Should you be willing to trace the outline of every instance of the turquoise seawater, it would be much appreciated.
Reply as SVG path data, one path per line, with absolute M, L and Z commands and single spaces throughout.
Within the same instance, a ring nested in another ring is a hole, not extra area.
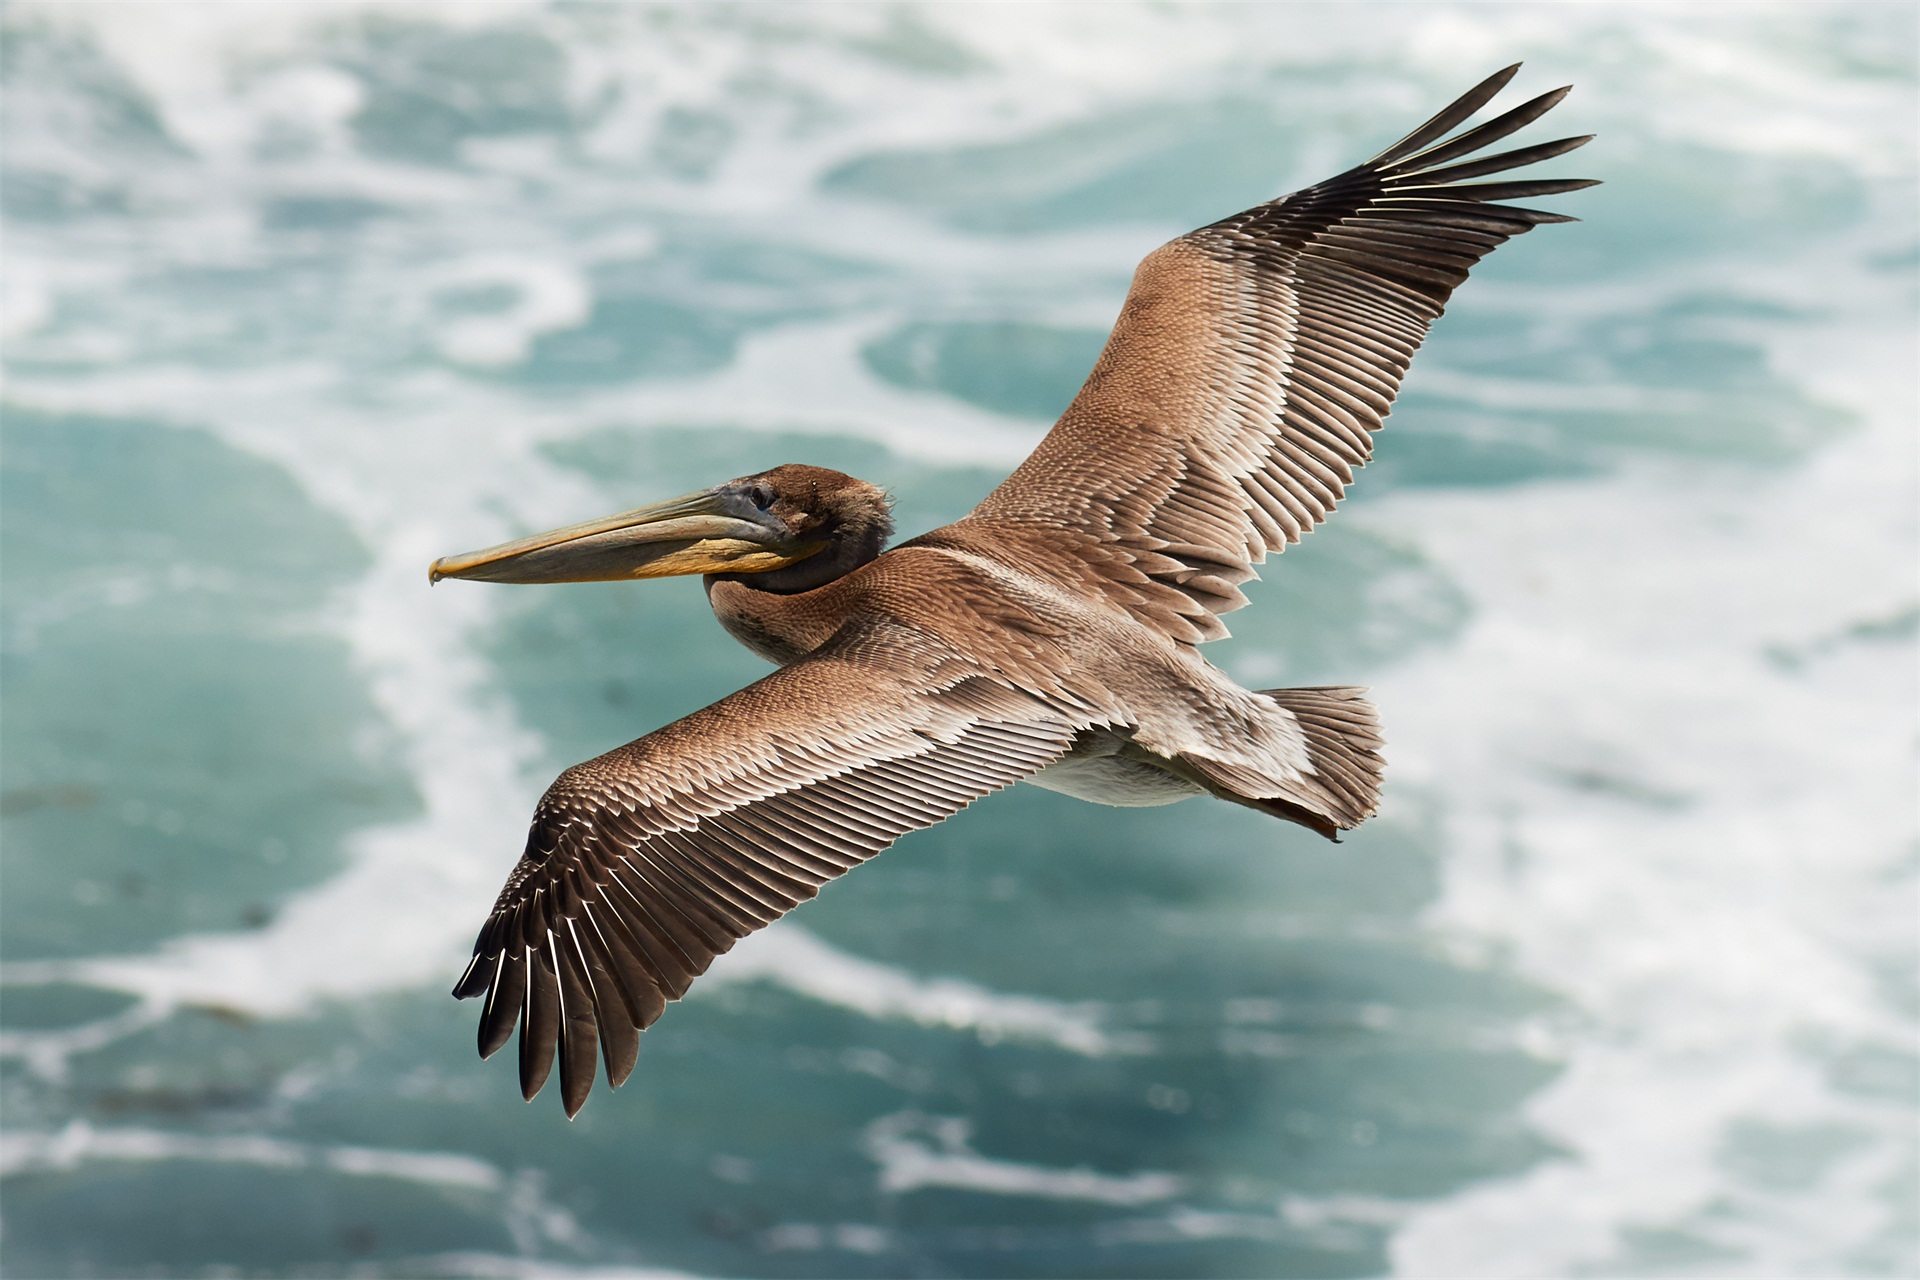
M 0 831 L 0 1267 L 9 1276 L 1248 1276 L 1908 1275 L 1920 1268 L 1915 697 L 1916 21 L 1909 5 L 14 5 L 2 14 L 5 382 L 0 401 Z M 1578 88 L 1528 139 L 1599 133 L 1552 172 L 1607 184 L 1543 203 L 1581 216 L 1501 248 L 1441 321 L 1347 507 L 1267 569 L 1212 658 L 1245 684 L 1371 684 L 1390 742 L 1385 810 L 1342 844 L 1218 803 L 1112 811 L 1020 786 L 901 844 L 732 954 L 648 1035 L 633 1079 L 567 1123 L 552 1093 L 522 1105 L 510 1060 L 474 1056 L 475 1008 L 446 993 L 552 775 L 758 678 L 690 581 L 567 587 L 426 586 L 432 558 L 669 496 L 788 460 L 839 467 L 890 487 L 907 533 L 958 517 L 1032 446 L 1084 377 L 1140 256 L 1167 238 L 1363 159 L 1489 71 L 1523 58 L 1517 92 Z

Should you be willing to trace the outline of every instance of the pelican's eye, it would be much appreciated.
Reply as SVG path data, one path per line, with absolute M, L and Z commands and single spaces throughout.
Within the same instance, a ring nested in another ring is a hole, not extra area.
M 748 495 L 753 504 L 761 511 L 769 510 L 774 500 L 772 492 L 764 485 L 756 484 L 750 488 Z

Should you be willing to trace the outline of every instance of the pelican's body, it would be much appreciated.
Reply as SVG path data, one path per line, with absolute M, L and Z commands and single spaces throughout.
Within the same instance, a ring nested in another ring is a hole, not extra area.
M 1187 643 L 1134 613 L 1144 599 L 1135 586 L 1105 575 L 1057 530 L 976 515 L 921 536 L 808 590 L 791 590 L 779 574 L 709 575 L 708 597 L 722 626 L 751 650 L 784 667 L 807 659 L 850 630 L 869 637 L 898 631 L 937 642 L 952 654 L 973 656 L 999 675 L 1015 675 L 1023 688 L 1072 700 L 1086 717 L 1062 757 L 1023 780 L 1097 803 L 1126 806 L 1159 805 L 1205 793 L 1275 811 L 1331 835 L 1371 813 L 1372 789 L 1337 797 L 1309 774 L 1298 727 L 1273 696 L 1243 690 Z M 823 487 L 874 502 L 863 483 L 822 469 L 790 465 L 748 479 L 784 492 Z M 1273 785 L 1243 794 L 1230 786 L 1231 770 L 1245 770 Z
M 1585 138 L 1451 164 L 1544 113 L 1564 89 L 1442 143 L 1513 75 L 1509 67 L 1366 166 L 1175 240 L 1143 261 L 1109 343 L 1077 399 L 1032 456 L 966 518 L 886 551 L 892 517 L 879 489 L 836 472 L 790 463 L 683 498 L 435 563 L 432 576 L 533 583 L 702 573 L 721 626 L 781 670 L 714 705 L 564 773 L 541 800 L 524 856 L 503 890 L 455 994 L 487 995 L 480 1049 L 491 1055 L 520 1027 L 522 1090 L 531 1098 L 558 1057 L 569 1115 L 589 1093 L 597 1044 L 616 1085 L 631 1071 L 641 1030 L 720 953 L 908 831 L 937 822 L 989 792 L 1022 780 L 1094 803 L 1144 807 L 1210 794 L 1335 836 L 1375 811 L 1382 766 L 1375 713 L 1356 688 L 1244 690 L 1200 655 L 1260 562 L 1324 520 L 1365 459 L 1411 355 L 1468 267 L 1509 236 L 1561 218 L 1492 202 L 1590 185 L 1558 180 L 1461 186 L 1459 181 L 1566 152 Z

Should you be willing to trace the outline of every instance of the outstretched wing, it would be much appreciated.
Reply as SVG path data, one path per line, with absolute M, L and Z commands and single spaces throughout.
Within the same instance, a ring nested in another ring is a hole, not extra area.
M 1016 782 L 1064 754 L 1084 719 L 1010 685 L 931 637 L 902 626 L 872 621 L 848 631 L 813 656 L 647 736 L 561 774 L 537 807 L 524 857 L 507 880 L 454 995 L 487 995 L 478 1033 L 482 1056 L 494 1054 L 520 1028 L 521 1089 L 530 1100 L 546 1082 L 557 1051 L 565 1111 L 576 1114 L 593 1085 L 597 1041 L 611 1085 L 622 1083 L 635 1063 L 639 1035 L 719 954 L 910 831 L 939 822 L 983 795 Z
M 1238 588 L 1270 551 L 1280 551 L 1328 515 L 1368 456 L 1410 360 L 1448 298 L 1478 260 L 1513 235 L 1568 218 L 1494 202 L 1583 189 L 1589 180 L 1468 182 L 1568 152 L 1589 138 L 1570 138 L 1472 160 L 1468 156 L 1540 117 L 1568 92 L 1547 93 L 1448 141 L 1439 141 L 1491 99 L 1519 68 L 1495 74 L 1387 151 L 1344 174 L 1183 236 L 1143 260 L 1109 342 L 1082 390 L 1037 450 L 966 519 L 979 522 L 1040 524 L 1085 535 L 1076 556 L 1100 568 L 1135 615 L 1189 644 L 1227 634 L 1217 616 L 1247 603 Z

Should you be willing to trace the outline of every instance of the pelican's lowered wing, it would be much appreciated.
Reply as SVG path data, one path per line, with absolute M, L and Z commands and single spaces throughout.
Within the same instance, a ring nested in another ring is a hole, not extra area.
M 1039 525 L 1080 535 L 1070 552 L 1105 575 L 1122 604 L 1180 641 L 1196 643 L 1226 634 L 1217 616 L 1247 602 L 1238 589 L 1267 554 L 1297 540 L 1330 513 L 1361 464 L 1431 323 L 1477 261 L 1508 238 L 1541 223 L 1573 220 L 1496 202 L 1580 190 L 1587 180 L 1468 181 L 1557 156 L 1588 140 L 1569 138 L 1476 159 L 1465 158 L 1536 119 L 1565 96 L 1560 89 L 1443 141 L 1512 79 L 1516 66 L 1488 79 L 1399 143 L 1347 173 L 1183 236 L 1144 259 L 1107 346 L 1081 392 L 1035 452 L 967 518 L 969 522 Z
M 529 1099 L 543 1086 L 558 1052 L 565 1109 L 575 1114 L 591 1089 L 598 1045 L 611 1083 L 621 1084 L 634 1065 L 639 1035 L 719 954 L 910 831 L 933 824 L 1058 759 L 1085 720 L 1008 684 L 928 635 L 881 619 L 858 623 L 812 656 L 673 724 L 562 774 L 539 804 L 524 853 L 479 935 L 472 962 L 453 992 L 461 998 L 487 994 L 478 1035 L 483 1056 L 496 1052 L 521 1028 L 521 1088 Z

